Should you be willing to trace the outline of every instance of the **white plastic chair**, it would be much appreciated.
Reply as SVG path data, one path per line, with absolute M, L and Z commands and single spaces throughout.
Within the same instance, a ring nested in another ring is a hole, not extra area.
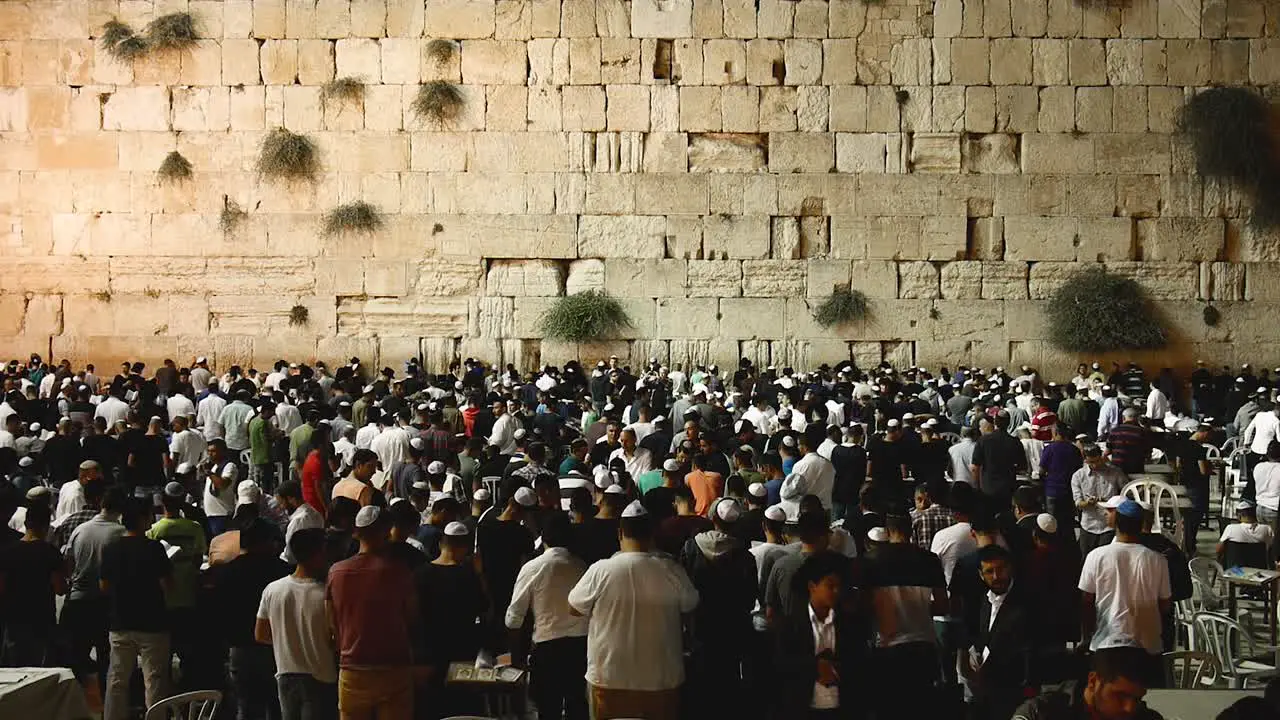
M 1181 689 L 1203 689 L 1216 683 L 1221 674 L 1221 669 L 1215 657 L 1210 653 L 1202 651 L 1187 650 L 1162 653 L 1165 671 L 1167 687 Z
M 1215 446 L 1211 444 L 1205 443 L 1201 445 L 1205 448 L 1206 460 L 1213 461 L 1221 461 L 1221 451 Z
M 1259 649 L 1250 633 L 1237 621 L 1226 616 L 1208 612 L 1196 613 L 1194 618 L 1199 642 L 1216 660 L 1232 689 L 1243 689 L 1248 681 L 1270 678 L 1276 674 L 1276 666 L 1251 659 L 1259 656 Z
M 1216 595 L 1220 595 L 1219 589 L 1221 580 L 1225 572 L 1223 567 L 1214 558 L 1207 556 L 1197 556 L 1187 563 L 1193 579 L 1198 578 L 1208 585 L 1212 592 Z
M 1181 548 L 1183 540 L 1182 533 L 1182 518 L 1178 503 L 1179 499 L 1176 491 L 1171 485 L 1159 480 L 1149 479 L 1133 480 L 1122 489 L 1121 494 L 1149 507 L 1154 513 L 1153 531 L 1164 535 Z
M 223 696 L 220 691 L 210 690 L 189 692 L 163 699 L 147 709 L 144 720 L 213 720 L 216 716 Z
M 498 495 L 498 491 L 501 480 L 501 476 L 488 476 L 480 478 L 484 488 L 488 490 L 496 505 Z

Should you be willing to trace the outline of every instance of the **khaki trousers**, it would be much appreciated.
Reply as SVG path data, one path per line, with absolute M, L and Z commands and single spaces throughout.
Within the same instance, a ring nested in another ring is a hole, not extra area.
M 338 701 L 341 720 L 410 720 L 413 716 L 413 681 L 412 668 L 408 666 L 400 667 L 391 666 L 385 667 L 341 668 L 339 672 Z
M 610 689 L 590 685 L 589 689 L 592 720 L 606 720 L 626 718 L 648 720 L 680 720 L 680 688 L 657 691 L 645 691 Z

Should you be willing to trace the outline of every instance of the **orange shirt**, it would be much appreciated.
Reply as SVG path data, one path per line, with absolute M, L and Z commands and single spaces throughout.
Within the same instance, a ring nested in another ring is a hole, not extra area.
M 701 470 L 695 470 L 686 476 L 685 481 L 695 497 L 695 511 L 698 515 L 707 516 L 713 502 L 723 494 L 724 482 L 722 476 L 718 473 Z
M 348 477 L 335 484 L 332 493 L 332 498 L 345 497 L 350 499 L 358 503 L 363 507 L 369 505 L 372 501 L 372 487 L 357 480 L 352 477 Z

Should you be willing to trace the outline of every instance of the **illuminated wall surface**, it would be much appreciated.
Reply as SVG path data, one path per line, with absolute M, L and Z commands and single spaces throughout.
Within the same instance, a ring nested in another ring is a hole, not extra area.
M 730 365 L 743 355 L 764 363 L 803 365 L 852 357 L 860 362 L 1021 364 L 1062 372 L 1078 359 L 1047 344 L 1043 302 L 1073 271 L 1094 263 L 1138 281 L 1170 327 L 1170 349 L 1136 356 L 1145 363 L 1184 365 L 1195 359 L 1280 364 L 1280 232 L 1251 225 L 1249 189 L 1196 174 L 1194 154 L 1176 129 L 1183 101 L 1208 85 L 1259 88 L 1280 81 L 1280 4 L 1255 0 L 632 0 L 156 0 L 0 1 L 0 349 L 96 362 L 208 355 L 217 365 L 314 358 L 393 364 L 420 352 L 433 367 L 457 355 L 528 364 L 608 355 Z M 591 288 L 622 298 L 634 326 L 621 337 L 581 345 L 541 340 L 537 321 L 556 296 Z M 319 165 L 314 179 L 273 180 L 258 173 L 263 138 L 280 126 L 311 140 Z M 870 317 L 829 330 L 813 322 L 812 310 L 840 284 L 869 297 Z M 158 48 L 145 29 L 156 18 L 185 11 L 194 18 L 198 39 L 187 49 Z M 326 228 L 326 214 L 359 201 L 373 206 L 380 226 Z M 108 47 L 101 35 L 114 17 L 136 32 L 133 45 Z M 1204 322 L 1208 302 L 1221 313 L 1215 326 Z

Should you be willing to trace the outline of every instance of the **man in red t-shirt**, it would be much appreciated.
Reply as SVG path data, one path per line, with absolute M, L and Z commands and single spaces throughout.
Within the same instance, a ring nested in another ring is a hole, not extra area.
M 1031 432 L 1034 439 L 1046 442 L 1053 440 L 1053 428 L 1058 422 L 1058 417 L 1049 407 L 1044 399 L 1037 396 L 1031 400 Z
M 408 720 L 413 715 L 413 687 L 411 639 L 412 622 L 417 612 L 412 575 L 407 565 L 380 551 L 388 543 L 391 518 L 387 511 L 375 505 L 361 508 L 354 523 L 361 548 L 356 556 L 337 563 L 330 569 L 327 580 L 326 601 L 339 652 L 339 709 L 343 717 L 371 717 Z

